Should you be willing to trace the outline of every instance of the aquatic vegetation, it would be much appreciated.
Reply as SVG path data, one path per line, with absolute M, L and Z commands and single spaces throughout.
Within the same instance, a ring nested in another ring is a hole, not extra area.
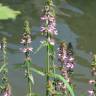
M 34 85 L 34 80 L 33 79 L 31 67 L 32 61 L 31 62 L 30 52 L 31 52 L 33 48 L 31 47 L 30 46 L 31 41 L 32 43 L 31 39 L 31 35 L 29 26 L 29 22 L 26 20 L 24 23 L 24 32 L 22 38 L 21 37 L 21 42 L 19 43 L 23 44 L 24 48 L 21 48 L 21 50 L 25 55 L 24 68 L 25 72 L 25 76 L 27 80 L 28 84 L 27 83 L 28 87 L 28 92 L 27 96 L 32 96 L 32 82 Z
M 56 7 L 53 2 L 53 0 L 46 0 L 41 15 L 40 19 L 41 21 L 40 31 L 43 38 L 43 41 L 40 41 L 40 46 L 34 51 L 32 43 L 32 35 L 30 27 L 30 21 L 27 20 L 27 18 L 24 22 L 24 26 L 20 43 L 22 47 L 19 51 L 21 51 L 22 52 L 24 56 L 24 60 L 23 64 L 20 64 L 18 68 L 23 69 L 27 87 L 27 92 L 25 96 L 39 96 L 38 93 L 34 93 L 32 88 L 35 86 L 32 86 L 36 84 L 34 80 L 33 72 L 35 72 L 35 73 L 45 77 L 45 79 L 44 77 L 46 83 L 45 87 L 46 93 L 45 91 L 45 96 L 76 96 L 74 89 L 75 89 L 73 83 L 72 76 L 74 73 L 74 68 L 76 65 L 73 49 L 72 43 L 70 41 L 69 43 L 61 40 L 61 42 L 58 49 L 55 47 L 57 47 L 56 44 L 58 45 L 55 39 L 58 34 L 60 33 L 57 31 L 56 24 L 56 13 L 55 11 Z M 2 52 L 2 58 L 0 58 L 2 62 L 0 62 L 1 63 L 0 68 L 0 91 L 2 96 L 14 96 L 11 91 L 11 87 L 9 82 L 8 73 L 8 68 L 7 43 L 6 38 L 3 38 L 0 45 L 0 48 Z M 46 52 L 46 56 L 44 55 L 47 59 L 45 64 L 44 71 L 40 71 L 40 70 L 35 68 L 32 66 L 33 60 L 31 56 L 31 54 L 32 52 L 34 57 L 34 55 L 38 55 L 38 51 L 45 46 Z M 89 90 L 88 91 L 88 95 L 91 96 L 96 96 L 96 55 L 94 55 L 93 58 L 91 66 L 91 73 L 93 77 L 94 78 L 90 80 L 89 83 L 93 87 Z M 7 19 L 16 17 L 13 17 L 20 13 L 17 12 L 13 15 L 10 13 L 8 16 L 10 17 L 3 17 L 2 15 L 2 18 L 0 16 L 0 19 Z M 1 4 L 0 6 L 1 8 L 9 10 L 13 13 L 15 12 L 5 6 L 4 8 Z M 82 94 L 81 94 L 81 96 L 86 96 Z M 0 10 L 1 13 L 3 11 L 1 10 Z M 16 66 L 18 66 L 17 64 Z M 7 12 L 6 13 L 7 15 Z
M 91 90 L 88 90 L 89 96 L 96 96 L 96 55 L 93 55 L 91 67 L 91 73 L 93 77 L 93 79 L 89 80 L 89 81 L 90 86 L 94 86 L 89 89 Z
M 56 26 L 55 13 L 54 9 L 54 5 L 52 1 L 53 0 L 47 0 L 49 1 L 45 2 L 45 5 L 43 10 L 41 11 L 43 12 L 41 18 L 42 25 L 41 26 L 41 30 L 39 30 L 43 33 L 41 34 L 46 37 L 45 41 L 46 43 L 47 55 L 47 59 L 46 74 L 47 72 L 46 80 L 47 84 L 46 84 L 48 88 L 46 88 L 46 96 L 48 95 L 52 95 L 55 94 L 55 89 L 52 85 L 52 88 L 48 87 L 50 86 L 49 82 L 52 83 L 53 81 L 54 80 L 50 80 L 50 76 L 49 75 L 52 71 L 55 75 L 54 59 L 55 57 L 54 53 L 55 55 L 54 45 L 55 47 L 55 41 L 54 36 L 58 34 L 57 31 Z M 50 70 L 50 68 L 52 65 L 52 70 Z M 42 44 L 44 44 L 43 42 Z M 55 81 L 55 78 L 54 79 Z
M 11 89 L 11 87 L 9 83 L 8 72 L 8 64 L 7 51 L 7 41 L 5 37 L 3 37 L 2 41 L 0 47 L 1 45 L 2 56 L 3 54 L 2 59 L 1 65 L 2 63 L 2 65 L 0 69 L 1 77 L 2 77 L 0 87 L 0 92 L 2 95 L 3 96 L 12 96 Z
M 29 25 L 30 27 L 29 22 L 28 20 L 25 20 L 24 25 L 24 30 L 21 40 L 21 42 L 20 42 L 23 46 L 23 48 L 20 48 L 20 51 L 24 53 L 25 57 L 24 64 L 21 65 L 20 68 L 24 69 L 25 73 L 25 78 L 26 78 L 28 82 L 27 83 L 28 87 L 26 88 L 28 89 L 27 93 L 28 91 L 27 96 L 36 96 L 35 93 L 32 92 L 32 83 L 34 85 L 35 82 L 34 81 L 33 74 L 32 76 L 32 71 L 33 71 L 38 74 L 42 76 L 46 75 L 42 72 L 41 72 L 38 70 L 32 67 L 32 63 L 31 56 L 30 55 L 32 51 L 33 53 L 33 48 L 31 46 L 32 40 L 31 36 L 32 38 L 32 35 L 30 31 L 30 29 Z
M 65 42 L 61 42 L 60 47 L 58 49 L 58 60 L 60 64 L 59 66 L 60 68 L 59 67 L 60 71 L 62 77 L 63 76 L 67 82 L 68 82 L 71 87 L 72 85 L 72 80 L 70 76 L 72 75 L 74 66 L 75 64 L 73 54 L 73 49 L 71 43 L 67 44 L 69 45 L 65 44 Z M 57 83 L 57 90 L 61 91 L 63 95 L 64 94 L 67 96 L 71 95 L 70 94 L 68 91 L 66 86 L 62 81 L 58 80 Z

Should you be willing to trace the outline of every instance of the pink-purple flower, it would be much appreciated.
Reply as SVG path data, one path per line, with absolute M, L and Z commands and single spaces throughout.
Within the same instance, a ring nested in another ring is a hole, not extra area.
M 40 30 L 43 33 L 43 35 L 47 36 L 48 41 L 51 45 L 55 45 L 55 41 L 54 38 L 53 38 L 55 35 L 58 35 L 58 32 L 56 28 L 56 20 L 55 20 L 55 16 L 54 13 L 52 11 L 53 10 L 53 6 L 52 6 L 53 4 L 49 4 L 49 5 L 47 5 L 44 7 L 44 10 L 43 10 L 43 15 L 41 16 L 41 21 L 42 21 L 42 23 Z M 51 1 L 50 3 L 52 3 Z M 52 7 L 50 8 L 50 7 Z M 52 8 L 52 9 L 51 9 Z
M 30 47 L 30 43 L 32 42 L 31 38 L 31 34 L 24 32 L 20 43 L 23 44 L 24 48 L 20 48 L 20 49 L 23 53 L 27 53 L 27 57 L 28 55 L 29 57 L 28 53 L 29 55 L 29 52 L 33 51 L 33 49 L 34 48 Z
M 75 64 L 74 58 L 72 54 L 69 54 L 69 49 L 68 51 L 67 46 L 66 48 L 64 44 L 61 44 L 60 48 L 58 48 L 58 59 L 61 63 L 62 65 L 68 69 L 73 69 Z
M 20 48 L 21 51 L 25 53 L 33 50 L 33 48 L 29 47 L 27 48 Z
M 11 89 L 9 84 L 4 90 L 3 94 L 1 95 L 4 96 L 12 96 L 12 94 Z
M 89 96 L 95 96 L 95 95 L 93 90 L 88 90 Z
M 89 80 L 89 84 L 93 84 L 96 83 L 96 81 L 94 80 Z

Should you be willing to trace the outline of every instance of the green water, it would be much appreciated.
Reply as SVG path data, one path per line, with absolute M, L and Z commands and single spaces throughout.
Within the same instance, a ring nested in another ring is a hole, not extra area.
M 96 0 L 62 0 L 60 1 L 58 0 L 55 2 L 56 6 L 57 24 L 58 34 L 59 32 L 58 38 L 67 42 L 71 42 L 73 44 L 76 57 L 76 60 L 77 64 L 74 70 L 75 71 L 74 80 L 74 84 L 76 84 L 76 96 L 80 96 L 81 92 L 83 93 L 84 91 L 87 95 L 88 85 L 88 81 L 91 77 L 90 70 L 90 58 L 89 53 L 91 52 L 95 53 L 96 47 L 95 43 L 96 33 L 96 26 L 95 28 L 96 22 L 96 18 L 95 20 L 96 14 L 95 10 L 96 8 Z M 8 45 L 9 67 L 10 71 L 9 72 L 10 81 L 12 85 L 13 89 L 14 96 L 25 96 L 26 91 L 25 86 L 26 86 L 26 82 L 24 79 L 24 74 L 22 70 L 18 69 L 19 70 L 14 69 L 14 65 L 23 63 L 23 55 L 19 50 L 19 49 L 21 46 L 19 42 L 20 42 L 20 35 L 22 34 L 23 30 L 23 22 L 26 17 L 30 17 L 29 18 L 31 25 L 30 27 L 32 28 L 32 34 L 34 34 L 32 38 L 33 40 L 32 45 L 35 50 L 39 45 L 42 38 L 37 34 L 39 34 L 40 24 L 40 18 L 41 10 L 44 4 L 44 0 L 0 0 L 0 3 L 2 3 L 5 5 L 7 5 L 14 9 L 19 10 L 23 13 L 19 16 L 18 16 L 16 20 L 14 20 L 0 21 L 0 40 L 3 36 L 7 37 L 9 43 Z M 35 85 L 33 85 L 33 90 L 37 93 L 38 91 L 39 96 L 45 96 L 45 89 L 44 84 L 45 86 L 44 77 L 40 77 L 39 75 L 33 73 L 35 81 Z M 37 54 L 39 55 L 32 55 L 32 58 L 34 66 L 36 67 L 40 66 L 39 68 L 40 70 L 43 66 L 44 68 L 44 50 L 42 50 Z

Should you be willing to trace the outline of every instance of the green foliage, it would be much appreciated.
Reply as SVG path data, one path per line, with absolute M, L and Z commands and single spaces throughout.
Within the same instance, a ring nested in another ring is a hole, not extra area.
M 41 50 L 39 49 L 41 49 L 49 44 L 48 43 L 47 41 L 42 41 L 41 45 L 38 47 L 34 53 L 35 54 Z
M 71 95 L 71 96 L 75 96 L 73 89 L 69 84 L 65 79 L 63 79 L 65 78 L 60 75 L 51 73 L 51 74 L 48 75 L 51 77 L 56 78 L 60 80 L 65 84 Z
M 28 78 L 29 76 L 29 78 L 32 83 L 33 85 L 34 83 L 34 79 L 32 75 L 33 74 L 29 74 Z
M 30 32 L 30 28 L 29 25 L 30 25 L 28 20 L 25 20 L 24 23 L 24 32 L 28 34 L 32 33 Z
M 42 72 L 34 68 L 31 68 L 31 70 L 38 74 L 42 76 L 44 76 L 46 75 Z
M 12 9 L 7 6 L 2 6 L 2 4 L 0 4 L 0 20 L 15 19 L 16 19 L 16 16 L 20 14 L 20 11 L 16 11 Z
M 6 64 L 3 64 L 0 69 L 0 74 L 2 71 L 2 69 L 3 71 L 6 66 Z

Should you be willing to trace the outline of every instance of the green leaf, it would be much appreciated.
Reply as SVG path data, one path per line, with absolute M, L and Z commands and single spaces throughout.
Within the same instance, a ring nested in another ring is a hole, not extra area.
M 25 68 L 25 65 L 23 64 L 15 64 L 14 67 L 15 69 L 24 68 Z
M 44 76 L 46 75 L 42 72 L 34 68 L 30 68 L 33 69 L 31 70 L 42 76 Z
M 42 42 L 35 52 L 33 53 L 35 54 L 40 51 L 40 49 L 48 45 L 47 41 L 42 41 Z
M 0 69 L 0 74 L 4 68 L 5 68 L 6 64 L 3 64 Z
M 72 88 L 69 84 L 65 79 L 63 79 L 65 78 L 60 75 L 51 73 L 51 74 L 48 75 L 51 77 L 56 78 L 62 81 L 67 87 L 67 88 L 72 96 L 75 96 L 74 92 Z
M 0 90 L 4 89 L 3 88 L 2 84 L 1 86 L 0 84 Z
M 32 83 L 33 85 L 34 83 L 34 79 L 31 73 L 29 76 L 28 76 Z
M 15 19 L 16 19 L 16 16 L 20 14 L 20 11 L 16 11 L 12 9 L 7 6 L 2 6 L 2 4 L 0 4 L 0 20 Z
M 54 46 L 50 44 L 48 46 L 50 50 L 53 50 Z

